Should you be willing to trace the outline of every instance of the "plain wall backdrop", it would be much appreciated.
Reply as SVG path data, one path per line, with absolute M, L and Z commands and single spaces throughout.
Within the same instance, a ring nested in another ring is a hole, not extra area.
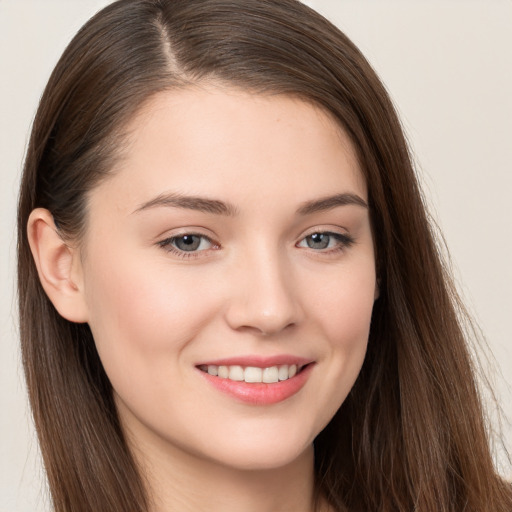
M 512 322 L 512 109 L 512 0 L 365 0 L 311 0 L 306 2 L 333 21 L 359 46 L 386 84 L 402 118 L 433 215 L 443 230 L 450 251 L 459 288 L 480 325 L 499 364 L 491 364 L 490 370 L 507 417 L 512 419 Z M 0 512 L 48 512 L 49 506 L 21 370 L 16 325 L 15 274 L 15 226 L 17 189 L 30 126 L 40 95 L 52 69 L 65 46 L 83 23 L 97 10 L 110 2 L 105 0 L 0 0 L 0 284 Z M 512 450 L 512 429 L 505 423 L 506 445 Z M 510 477 L 510 467 L 504 471 Z

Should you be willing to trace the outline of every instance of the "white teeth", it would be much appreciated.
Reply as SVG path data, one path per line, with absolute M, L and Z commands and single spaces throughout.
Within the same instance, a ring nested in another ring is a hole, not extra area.
M 251 383 L 255 383 L 262 382 L 262 375 L 263 371 L 261 368 L 253 367 L 246 367 L 244 373 L 244 378 L 245 382 Z
M 218 376 L 221 378 L 228 378 L 229 374 L 229 368 L 226 366 L 219 366 L 218 369 Z
M 217 376 L 221 378 L 240 382 L 244 381 L 248 383 L 274 383 L 287 380 L 295 376 L 301 368 L 294 364 L 288 365 L 274 366 L 265 368 L 253 367 L 243 367 L 239 365 L 226 366 L 204 365 L 200 366 L 201 370 L 213 376 Z
M 230 366 L 229 369 L 229 374 L 228 378 L 231 380 L 236 381 L 243 381 L 244 379 L 244 369 L 240 366 Z
M 287 380 L 289 377 L 289 369 L 287 365 L 282 365 L 284 366 L 280 366 L 278 370 L 278 375 L 279 381 Z
M 278 377 L 278 369 L 275 365 L 274 367 L 265 368 L 263 371 L 263 375 L 262 380 L 265 383 L 273 383 L 278 382 L 279 378 Z

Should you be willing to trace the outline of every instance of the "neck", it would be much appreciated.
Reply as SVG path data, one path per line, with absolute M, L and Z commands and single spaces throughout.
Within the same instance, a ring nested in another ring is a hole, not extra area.
M 194 512 L 206 510 L 210 512 L 279 512 L 283 511 L 310 512 L 315 511 L 314 498 L 314 458 L 312 446 L 307 449 L 295 460 L 282 467 L 266 469 L 242 469 L 224 466 L 212 461 L 196 457 L 177 448 L 144 446 L 139 446 L 133 450 L 139 464 L 143 469 L 150 492 L 151 507 L 149 512 Z

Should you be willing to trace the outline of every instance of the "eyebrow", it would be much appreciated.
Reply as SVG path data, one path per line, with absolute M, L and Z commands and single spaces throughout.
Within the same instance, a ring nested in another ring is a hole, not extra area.
M 133 212 L 138 213 L 145 210 L 160 207 L 171 207 L 187 209 L 218 215 L 234 216 L 238 214 L 238 210 L 234 205 L 215 199 L 204 197 L 183 195 L 178 193 L 164 193 L 144 203 Z M 327 211 L 341 206 L 352 205 L 360 206 L 364 208 L 368 208 L 367 203 L 360 196 L 350 193 L 343 193 L 305 202 L 301 204 L 297 211 L 298 214 L 303 216 L 323 211 Z
M 302 204 L 297 211 L 298 214 L 303 215 L 307 215 L 333 209 L 340 206 L 353 205 L 359 206 L 368 209 L 368 204 L 358 195 L 350 193 L 343 193 L 325 197 L 317 200 L 308 201 Z
M 193 210 L 219 215 L 234 216 L 239 212 L 236 207 L 228 203 L 218 200 L 205 197 L 191 196 L 174 193 L 167 193 L 160 195 L 137 208 L 134 213 L 158 207 L 174 207 Z

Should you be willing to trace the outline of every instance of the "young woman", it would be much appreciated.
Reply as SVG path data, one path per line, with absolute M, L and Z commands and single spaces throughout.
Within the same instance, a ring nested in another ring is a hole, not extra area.
M 437 252 L 397 115 L 382 85 L 360 52 L 339 30 L 307 7 L 292 0 L 119 0 L 100 12 L 83 27 L 62 56 L 41 99 L 26 159 L 19 204 L 19 284 L 21 341 L 28 387 L 55 511 L 287 510 L 301 511 L 506 511 L 512 508 L 512 489 L 495 472 L 456 297 Z

